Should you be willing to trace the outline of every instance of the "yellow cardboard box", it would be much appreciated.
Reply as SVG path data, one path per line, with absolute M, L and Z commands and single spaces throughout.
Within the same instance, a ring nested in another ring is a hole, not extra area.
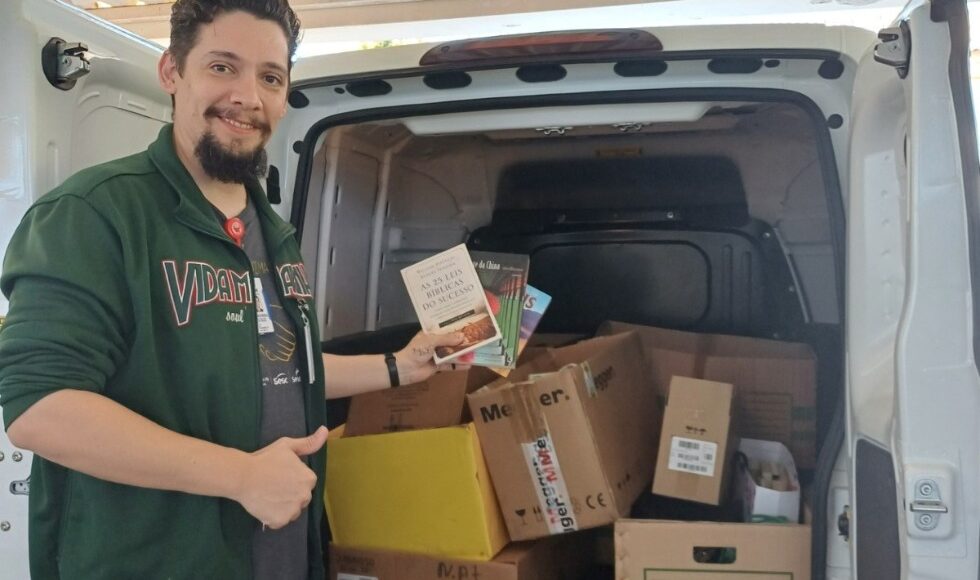
M 335 545 L 342 547 L 406 551 L 443 557 L 490 560 L 508 543 L 508 537 L 474 426 L 469 423 L 460 426 L 330 439 L 327 446 L 326 507 Z

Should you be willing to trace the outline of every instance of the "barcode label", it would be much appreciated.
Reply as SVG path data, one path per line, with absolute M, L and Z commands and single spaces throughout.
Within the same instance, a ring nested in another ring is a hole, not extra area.
M 715 471 L 717 444 L 710 442 L 696 440 L 680 437 L 672 437 L 668 469 L 706 476 L 713 476 Z

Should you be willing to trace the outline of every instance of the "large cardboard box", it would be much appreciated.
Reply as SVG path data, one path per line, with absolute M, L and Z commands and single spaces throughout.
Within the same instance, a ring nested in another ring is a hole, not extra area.
M 651 480 L 656 456 L 660 411 L 644 365 L 641 344 L 635 332 L 592 339 L 550 351 L 550 357 L 542 357 L 515 369 L 510 380 L 495 382 L 467 396 L 511 539 L 525 540 L 608 524 L 628 513 L 630 506 Z
M 466 393 L 491 382 L 500 376 L 484 368 L 474 367 L 468 371 L 443 372 L 435 374 L 425 381 L 404 386 L 366 393 L 352 397 L 347 419 L 345 432 L 347 436 L 367 435 L 418 429 L 435 428 L 459 425 L 469 420 L 465 399 Z
M 737 391 L 736 418 L 740 435 L 749 438 L 779 441 L 788 447 L 800 469 L 812 469 L 815 465 L 817 361 L 811 348 L 806 344 L 723 335 L 693 333 L 607 321 L 599 328 L 599 334 L 610 334 L 634 330 L 638 332 L 651 365 L 653 381 L 662 397 L 666 398 L 671 377 L 675 375 L 699 378 L 733 384 Z
M 493 491 L 475 427 L 469 423 L 461 426 L 329 439 L 327 444 L 326 507 L 334 541 L 338 546 L 406 551 L 446 557 L 490 560 L 508 541 L 506 529 Z
M 530 542 L 521 542 L 508 545 L 491 561 L 456 560 L 392 551 L 377 551 L 330 546 L 330 580 L 586 580 L 593 550 L 591 537 L 582 533 Z
M 735 450 L 732 444 L 732 426 L 733 388 L 730 384 L 676 376 L 672 378 L 661 435 L 652 491 L 656 494 L 719 506 L 725 498 L 729 479 L 731 458 Z
M 615 523 L 616 580 L 687 580 L 717 578 L 728 580 L 809 580 L 811 575 L 811 529 L 809 525 L 785 524 L 749 524 L 702 522 L 685 522 L 654 520 L 621 520 Z

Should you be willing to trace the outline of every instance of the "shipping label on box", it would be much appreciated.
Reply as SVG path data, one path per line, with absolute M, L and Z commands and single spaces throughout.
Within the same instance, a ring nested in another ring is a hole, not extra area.
M 809 525 L 785 524 L 750 524 L 623 519 L 615 523 L 616 580 L 704 580 L 720 578 L 728 580 L 809 580 L 811 561 L 811 530 Z
M 731 414 L 734 392 L 731 384 L 675 376 L 672 381 L 660 439 L 660 446 L 652 491 L 656 494 L 718 506 L 723 501 L 726 487 L 729 459 L 734 450 L 731 444 Z
M 788 447 L 800 469 L 813 469 L 816 459 L 816 417 L 817 361 L 812 349 L 805 344 L 736 336 L 694 333 L 618 322 L 606 322 L 599 328 L 600 335 L 634 330 L 640 335 L 659 394 L 666 399 L 671 377 L 678 375 L 734 384 L 738 394 L 735 413 L 740 435 L 757 439 L 779 441 Z
M 531 368 L 519 366 L 511 376 L 522 382 L 499 381 L 470 394 L 468 398 L 511 538 L 515 540 L 529 539 L 607 524 L 624 515 L 652 476 L 660 416 L 654 393 L 647 380 L 639 340 L 633 333 L 588 340 L 571 346 L 550 350 L 550 361 L 539 357 Z

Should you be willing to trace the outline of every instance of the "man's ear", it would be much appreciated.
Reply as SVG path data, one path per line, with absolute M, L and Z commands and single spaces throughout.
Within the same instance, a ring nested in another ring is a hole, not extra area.
M 158 81 L 161 87 L 165 91 L 170 95 L 174 95 L 176 91 L 176 82 L 180 75 L 177 69 L 176 57 L 168 50 L 165 50 L 158 63 Z

